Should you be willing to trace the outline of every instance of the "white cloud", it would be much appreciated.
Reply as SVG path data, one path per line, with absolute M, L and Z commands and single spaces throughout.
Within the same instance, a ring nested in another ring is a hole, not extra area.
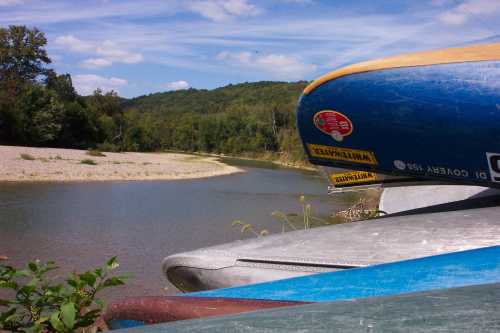
M 91 43 L 81 40 L 72 35 L 66 35 L 64 36 L 60 36 L 56 38 L 55 43 L 73 52 L 87 52 L 91 51 L 94 47 Z
M 260 14 L 261 10 L 254 5 L 249 3 L 247 0 L 196 0 L 188 2 L 187 9 L 213 21 L 224 21 L 237 16 L 254 16 Z
M 130 64 L 142 62 L 143 58 L 142 54 L 133 52 L 127 50 L 122 48 L 114 42 L 108 40 L 98 45 L 96 49 L 96 53 L 102 56 L 107 58 L 108 60 L 116 62 L 120 62 Z
M 465 0 L 460 4 L 452 9 L 442 13 L 439 17 L 441 21 L 447 24 L 456 25 L 462 24 L 466 22 L 475 16 L 488 15 L 495 15 L 500 13 L 500 1 L 496 0 Z
M 98 58 L 91 58 L 86 60 L 81 63 L 81 66 L 87 68 L 96 68 L 109 66 L 116 62 L 130 64 L 138 63 L 143 61 L 143 57 L 141 53 L 132 52 L 112 41 L 106 40 L 100 43 L 85 41 L 72 35 L 67 35 L 63 36 L 56 37 L 55 43 L 72 52 L 98 55 Z
M 109 60 L 104 58 L 90 58 L 88 59 L 87 59 L 80 64 L 81 66 L 82 67 L 90 69 L 105 67 L 112 65 L 112 61 Z
M 257 15 L 261 12 L 260 11 L 256 6 L 248 3 L 247 0 L 226 0 L 222 1 L 218 1 L 222 6 L 223 9 L 229 13 L 233 15 L 239 16 L 242 15 Z
M 179 81 L 175 81 L 167 83 L 165 86 L 168 91 L 173 91 L 189 89 L 190 87 L 189 83 L 187 81 L 181 80 Z
M 77 75 L 73 76 L 73 83 L 75 87 L 79 94 L 84 95 L 89 95 L 93 93 L 98 88 L 105 92 L 113 90 L 118 92 L 120 87 L 126 86 L 128 83 L 128 81 L 124 79 L 113 77 L 108 78 L 92 74 L 85 74 L 83 75 Z
M 185 9 L 181 4 L 187 0 L 148 0 L 134 1 L 130 0 L 110 1 L 79 1 L 35 0 L 37 1 L 29 0 L 0 0 L 6 4 L 12 3 L 25 3 L 27 6 L 19 6 L 17 11 L 6 13 L 0 12 L 0 24 L 23 24 L 36 25 L 41 24 L 45 25 L 58 22 L 66 22 L 87 20 L 91 20 L 94 22 L 99 19 L 103 19 L 111 17 L 128 17 L 155 16 L 160 14 L 169 15 L 173 15 Z
M 303 79 L 317 69 L 316 65 L 305 63 L 301 61 L 297 58 L 292 56 L 288 56 L 281 54 L 269 54 L 263 55 L 253 54 L 249 52 L 232 52 L 224 51 L 219 53 L 216 57 L 217 60 L 222 61 L 234 66 L 243 66 L 251 69 L 263 71 L 272 75 L 275 79 L 286 80 L 296 80 Z

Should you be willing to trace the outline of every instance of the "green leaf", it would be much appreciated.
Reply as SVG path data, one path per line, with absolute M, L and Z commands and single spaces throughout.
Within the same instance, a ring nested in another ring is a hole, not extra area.
M 41 317 L 34 323 L 41 324 L 49 320 L 51 318 L 47 317 Z
M 240 225 L 244 225 L 244 223 L 240 220 L 234 220 L 231 225 L 231 226 L 235 227 L 233 226 Z
M 124 283 L 121 278 L 117 277 L 112 277 L 107 279 L 103 282 L 103 286 L 106 287 L 116 286 L 120 285 L 124 285 Z
M 38 270 L 38 266 L 37 264 L 33 262 L 29 262 L 28 264 L 28 268 L 33 272 L 37 272 Z
M 53 261 L 50 261 L 41 267 L 39 267 L 38 274 L 41 275 L 42 275 L 49 271 L 54 270 L 58 268 Z
M 13 281 L 0 281 L 0 288 L 15 289 L 17 289 L 18 285 Z
M 19 292 L 27 296 L 33 293 L 36 289 L 36 287 L 32 285 L 27 284 L 21 288 Z
M 75 324 L 76 313 L 75 304 L 70 302 L 65 304 L 61 306 L 61 317 L 62 321 L 67 328 L 72 329 Z
M 96 281 L 96 277 L 93 273 L 89 272 L 82 273 L 84 274 L 79 275 L 79 277 L 82 281 L 86 282 L 88 286 L 94 286 L 94 285 Z
M 99 299 L 94 299 L 93 302 L 95 304 L 100 308 L 104 308 L 105 306 L 105 302 L 103 300 Z
M 95 273 L 98 277 L 102 277 L 103 275 L 103 269 L 101 268 L 97 268 L 95 269 Z
M 93 310 L 91 311 L 90 311 L 84 315 L 83 315 L 81 319 L 79 319 L 74 328 L 81 328 L 93 325 L 100 314 L 100 310 Z
M 42 333 L 44 332 L 43 328 L 44 329 L 42 325 L 35 323 L 34 325 L 28 328 L 26 328 L 21 332 L 30 333 Z
M 27 270 L 19 270 L 14 273 L 14 277 L 27 277 L 32 276 L 31 272 Z
M 66 280 L 68 284 L 69 285 L 74 288 L 76 289 L 78 288 L 78 284 L 76 280 L 72 277 Z
M 64 332 L 64 325 L 59 318 L 59 311 L 58 313 L 57 311 L 53 313 L 50 318 L 50 322 L 53 328 L 58 332 Z
M 3 323 L 8 321 L 8 318 L 15 314 L 16 312 L 17 311 L 15 307 L 12 308 L 5 312 L 0 313 L 0 323 Z
M 106 265 L 109 270 L 115 269 L 115 268 L 119 267 L 119 265 L 117 261 L 117 257 L 115 256 L 113 257 L 107 261 Z

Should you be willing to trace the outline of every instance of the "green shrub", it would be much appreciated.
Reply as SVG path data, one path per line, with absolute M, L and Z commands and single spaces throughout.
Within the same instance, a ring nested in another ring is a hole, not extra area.
M 99 157 L 103 157 L 107 156 L 100 151 L 101 150 L 94 149 L 91 149 L 87 150 L 86 154 L 90 156 Z
M 36 159 L 36 158 L 31 155 L 26 153 L 22 153 L 21 155 L 20 153 L 20 158 L 24 160 L 28 160 L 32 161 Z
M 81 164 L 92 165 L 97 165 L 97 164 L 94 160 L 90 159 L 85 159 L 80 161 Z
M 97 293 L 106 288 L 124 284 L 125 276 L 110 276 L 111 271 L 118 267 L 115 256 L 107 261 L 106 265 L 80 274 L 73 273 L 62 282 L 55 282 L 48 278 L 45 274 L 58 268 L 53 261 L 43 264 L 38 261 L 28 263 L 26 269 L 19 270 L 11 266 L 0 265 L 0 288 L 7 289 L 16 295 L 9 299 L 0 299 L 0 329 L 15 332 L 82 332 L 94 326 L 105 305 L 103 301 L 95 297 Z

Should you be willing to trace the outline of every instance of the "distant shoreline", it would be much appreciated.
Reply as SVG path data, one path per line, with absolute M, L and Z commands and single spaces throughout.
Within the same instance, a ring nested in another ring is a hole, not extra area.
M 247 161 L 252 161 L 269 163 L 277 166 L 287 168 L 308 171 L 318 171 L 317 167 L 311 164 L 303 162 L 291 162 L 285 161 L 280 159 L 250 156 L 238 156 L 232 155 L 211 153 L 199 152 L 191 152 L 175 151 L 167 151 L 176 154 L 187 154 L 196 156 L 207 157 L 211 157 L 221 159 L 221 158 L 232 159 Z
M 11 146 L 0 146 L 0 182 L 29 182 L 52 181 L 62 182 L 81 181 L 159 180 L 193 179 L 227 175 L 243 171 L 242 169 L 222 163 L 214 157 L 175 153 L 137 153 L 133 152 L 119 153 L 103 152 L 103 156 L 93 156 L 85 150 L 50 148 L 42 148 Z

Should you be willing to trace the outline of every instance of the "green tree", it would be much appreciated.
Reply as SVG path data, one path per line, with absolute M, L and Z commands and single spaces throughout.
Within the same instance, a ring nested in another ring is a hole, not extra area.
M 22 121 L 24 134 L 23 139 L 28 143 L 38 145 L 52 143 L 57 139 L 62 127 L 63 114 L 64 110 L 64 106 L 55 93 L 38 84 L 33 84 L 26 87 L 16 103 L 16 110 L 23 115 Z
M 16 106 L 29 86 L 33 85 L 39 77 L 47 73 L 47 68 L 44 66 L 51 62 L 44 47 L 47 41 L 43 33 L 36 28 L 30 29 L 25 26 L 10 26 L 7 28 L 0 28 L 0 141 L 8 142 L 19 141 L 23 136 L 23 129 L 22 127 L 25 116 L 20 113 Z
M 125 129 L 124 116 L 121 100 L 115 91 L 104 93 L 98 88 L 94 93 L 94 94 L 88 97 L 86 104 L 97 125 L 99 134 L 98 137 L 98 142 L 106 142 L 112 145 L 116 146 L 117 150 L 123 150 L 124 146 L 124 133 Z
M 10 26 L 7 28 L 0 28 L 0 84 L 2 89 L 14 90 L 14 93 L 24 85 L 27 81 L 35 81 L 40 75 L 44 75 L 48 72 L 45 66 L 51 62 L 44 47 L 47 42 L 44 33 L 40 31 L 36 28 L 30 29 L 25 26 Z
M 70 74 L 57 75 L 54 71 L 50 70 L 47 73 L 46 84 L 47 88 L 51 90 L 55 91 L 62 101 L 67 102 L 72 102 L 76 100 L 78 96 L 73 86 L 72 81 Z

